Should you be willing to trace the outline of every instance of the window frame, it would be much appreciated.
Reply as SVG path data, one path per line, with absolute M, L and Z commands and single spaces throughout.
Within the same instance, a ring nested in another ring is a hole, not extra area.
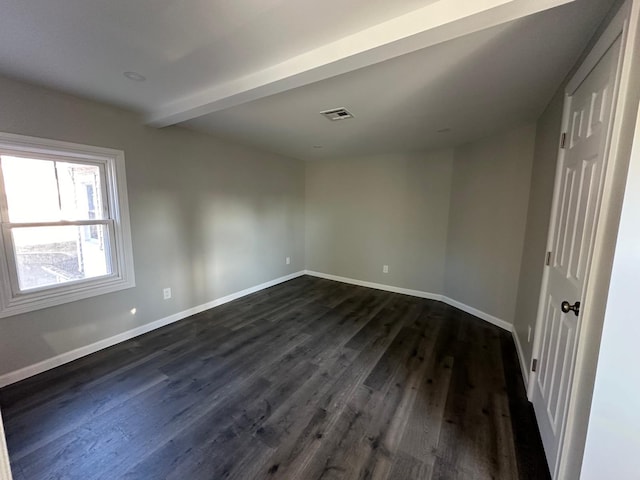
M 103 198 L 103 218 L 90 220 L 43 222 L 9 222 L 4 179 L 0 171 L 0 318 L 16 315 L 134 287 L 135 281 L 125 167 L 124 151 L 106 148 L 0 132 L 0 154 L 66 162 L 98 165 L 101 173 L 101 191 L 96 193 Z M 92 278 L 69 281 L 59 285 L 39 287 L 23 291 L 19 289 L 16 259 L 11 228 L 45 226 L 78 226 L 104 224 L 109 231 L 109 248 L 112 274 Z

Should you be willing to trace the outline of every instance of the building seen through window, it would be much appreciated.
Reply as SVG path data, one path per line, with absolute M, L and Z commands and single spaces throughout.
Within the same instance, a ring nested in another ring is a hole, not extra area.
M 124 151 L 0 132 L 0 318 L 113 292 L 135 286 L 126 183 Z
M 102 173 L 99 165 L 25 158 L 2 155 L 0 159 L 2 167 L 9 221 L 14 225 L 11 230 L 20 290 L 24 290 L 110 274 L 109 232 L 106 223 L 86 223 L 82 225 L 65 225 L 63 222 L 105 220 L 101 183 Z

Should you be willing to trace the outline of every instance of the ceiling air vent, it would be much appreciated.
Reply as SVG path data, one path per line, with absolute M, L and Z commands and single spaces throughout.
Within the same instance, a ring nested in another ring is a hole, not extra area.
M 343 107 L 338 107 L 340 108 L 335 108 L 327 110 L 320 112 L 324 117 L 331 121 L 335 121 L 347 119 L 354 118 L 354 115 L 352 114 Z

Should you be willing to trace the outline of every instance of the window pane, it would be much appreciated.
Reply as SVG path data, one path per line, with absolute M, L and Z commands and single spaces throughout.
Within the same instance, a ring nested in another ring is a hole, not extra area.
M 2 162 L 8 205 L 10 222 L 40 222 L 66 220 L 81 220 L 104 219 L 103 208 L 103 200 L 100 169 L 98 165 L 63 162 L 22 158 L 3 155 Z
M 112 273 L 109 249 L 109 228 L 105 225 L 88 225 L 88 226 L 30 227 L 12 229 L 20 290 L 25 290 L 102 276 Z
M 100 168 L 96 165 L 91 165 L 61 162 L 56 162 L 60 192 L 62 211 L 62 218 L 68 220 L 80 220 L 103 219 L 102 198 L 100 176 Z
M 57 184 L 55 174 L 54 163 L 50 161 L 13 157 L 2 155 L 2 166 L 9 213 L 9 222 L 40 222 L 60 220 L 60 213 Z

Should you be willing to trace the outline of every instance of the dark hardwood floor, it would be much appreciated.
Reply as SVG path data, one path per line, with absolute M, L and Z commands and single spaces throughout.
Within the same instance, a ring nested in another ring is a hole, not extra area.
M 243 479 L 509 479 L 545 479 L 549 478 L 536 423 L 526 398 L 511 334 L 442 303 L 309 277 L 300 277 L 128 341 L 1 390 L 0 399 L 15 479 Z

